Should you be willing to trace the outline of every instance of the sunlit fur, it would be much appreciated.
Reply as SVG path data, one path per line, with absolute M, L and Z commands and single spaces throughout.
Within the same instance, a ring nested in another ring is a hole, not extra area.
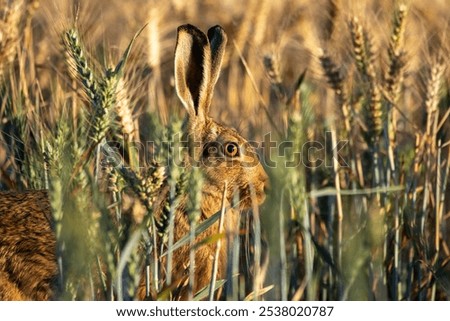
M 54 285 L 57 277 L 56 250 L 56 242 L 52 227 L 52 217 L 47 193 L 43 191 L 32 191 L 22 193 L 4 192 L 0 193 L 0 300 L 46 300 L 52 298 Z

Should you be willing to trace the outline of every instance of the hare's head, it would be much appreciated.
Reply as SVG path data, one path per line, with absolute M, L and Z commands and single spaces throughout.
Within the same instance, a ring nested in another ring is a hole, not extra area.
M 185 131 L 189 144 L 189 159 L 199 165 L 203 170 L 206 182 L 203 188 L 203 198 L 208 200 L 210 204 L 210 211 L 214 212 L 220 208 L 220 202 L 226 181 L 227 185 L 227 196 L 228 202 L 237 192 L 240 199 L 241 208 L 248 208 L 255 204 L 261 204 L 265 197 L 264 189 L 267 182 L 267 176 L 259 161 L 258 156 L 253 146 L 249 143 L 233 129 L 220 124 L 209 117 L 209 113 L 214 87 L 218 79 L 227 39 L 225 32 L 219 25 L 209 29 L 207 35 L 192 25 L 183 25 L 178 28 L 177 44 L 175 52 L 175 80 L 177 93 L 187 112 Z

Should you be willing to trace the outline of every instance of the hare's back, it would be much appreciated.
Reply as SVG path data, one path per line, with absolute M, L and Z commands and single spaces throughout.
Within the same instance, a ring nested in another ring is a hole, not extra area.
M 56 254 L 56 242 L 52 227 L 52 217 L 48 197 L 46 191 L 30 191 L 28 192 L 0 192 L 0 296 L 5 296 L 5 292 L 13 292 L 20 291 L 23 299 L 42 300 L 50 299 L 52 295 L 52 285 L 57 275 Z M 10 289 L 15 285 L 18 289 Z

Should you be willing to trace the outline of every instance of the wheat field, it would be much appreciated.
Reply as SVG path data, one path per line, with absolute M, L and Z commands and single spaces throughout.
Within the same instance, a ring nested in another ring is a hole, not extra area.
M 134 299 L 143 268 L 151 271 L 165 253 L 150 246 L 158 227 L 151 215 L 154 196 L 164 176 L 156 163 L 168 165 L 173 184 L 194 194 L 199 191 L 197 180 L 183 176 L 183 168 L 175 166 L 172 145 L 181 129 L 185 112 L 175 93 L 173 63 L 177 27 L 188 22 L 205 31 L 211 26 L 221 24 L 229 39 L 211 110 L 215 119 L 235 128 L 256 145 L 271 182 L 264 205 L 241 214 L 241 235 L 221 235 L 203 242 L 215 242 L 222 237 L 238 237 L 240 246 L 231 247 L 227 278 L 216 282 L 230 300 L 450 300 L 450 192 L 448 186 L 450 151 L 450 67 L 450 2 L 446 0 L 315 0 L 249 1 L 111 0 L 0 0 L 0 190 L 49 190 L 58 248 L 58 259 L 65 261 L 57 299 L 74 300 Z M 177 299 L 171 291 L 171 281 L 152 273 L 148 299 Z M 195 300 L 207 299 L 209 289 L 192 295 Z

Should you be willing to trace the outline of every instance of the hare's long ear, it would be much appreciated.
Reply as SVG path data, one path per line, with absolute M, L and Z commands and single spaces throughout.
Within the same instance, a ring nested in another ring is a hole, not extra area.
M 204 120 L 207 114 L 208 108 L 208 89 L 210 81 L 211 67 L 211 53 L 208 39 L 204 33 L 192 25 L 187 24 L 178 27 L 177 40 L 175 52 L 175 82 L 177 93 L 185 108 L 187 109 L 189 117 L 199 120 Z
M 211 53 L 211 74 L 209 83 L 208 88 L 208 98 L 209 106 L 212 98 L 214 87 L 217 81 L 219 76 L 226 45 L 227 41 L 227 37 L 224 31 L 221 26 L 217 25 L 208 29 L 208 38 L 210 43 Z

